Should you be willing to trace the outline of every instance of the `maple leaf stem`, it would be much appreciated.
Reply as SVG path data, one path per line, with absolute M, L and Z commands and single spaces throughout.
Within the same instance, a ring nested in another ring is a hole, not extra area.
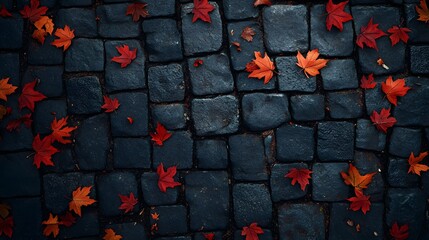
M 27 159 L 36 154 L 36 152 L 34 152 L 26 156 Z

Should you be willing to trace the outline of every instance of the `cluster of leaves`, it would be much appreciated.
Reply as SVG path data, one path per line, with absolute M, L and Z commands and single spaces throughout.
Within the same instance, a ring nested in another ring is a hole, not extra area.
M 6 236 L 10 238 L 12 238 L 13 233 L 13 229 L 14 223 L 13 217 L 10 212 L 11 208 L 9 205 L 2 203 L 0 203 L 0 238 L 3 234 Z

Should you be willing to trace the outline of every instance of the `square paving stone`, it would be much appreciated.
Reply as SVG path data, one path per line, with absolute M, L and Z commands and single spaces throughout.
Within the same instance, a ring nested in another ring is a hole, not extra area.
M 5 17 L 0 18 L 0 48 L 3 49 L 18 49 L 22 47 L 22 37 L 23 33 L 24 23 L 23 19 L 17 14 L 13 14 L 13 18 L 3 18 Z
M 254 7 L 253 5 L 254 1 L 252 0 L 226 0 L 223 2 L 223 6 L 226 19 L 231 20 L 237 20 L 249 18 L 253 18 L 258 17 L 259 13 L 258 8 Z
M 308 34 L 307 13 L 307 9 L 305 5 L 273 5 L 263 9 L 262 13 L 265 36 L 264 36 L 265 44 L 269 52 L 277 54 L 288 52 L 295 52 L 298 50 L 302 52 L 307 50 L 308 46 Z
M 151 167 L 151 158 L 150 143 L 149 139 L 139 138 L 115 138 L 113 142 L 113 159 L 115 168 L 145 168 L 147 169 Z
M 377 75 L 399 72 L 404 71 L 405 61 L 405 45 L 401 43 L 394 46 L 391 45 L 391 40 L 387 37 L 382 37 L 377 40 L 378 51 L 365 46 L 363 50 L 358 46 L 359 64 L 363 73 L 368 74 L 373 73 Z M 398 8 L 381 6 L 356 6 L 352 8 L 353 16 L 353 20 L 355 28 L 355 34 L 359 35 L 362 26 L 366 26 L 372 17 L 373 19 L 373 23 L 380 24 L 379 28 L 385 32 L 394 25 L 400 25 L 400 12 Z M 380 55 L 389 69 L 386 69 L 378 65 L 377 60 Z
M 62 147 L 59 152 L 53 155 L 52 160 L 54 164 L 54 166 L 49 166 L 45 167 L 44 172 L 48 173 L 52 172 L 57 173 L 62 173 L 71 172 L 77 170 L 77 162 L 74 160 L 72 152 L 72 148 L 71 146 L 67 146 L 66 148 Z
M 355 151 L 354 162 L 355 166 L 362 175 L 373 173 L 378 173 L 373 176 L 371 183 L 368 186 L 368 188 L 364 190 L 365 194 L 371 196 L 371 202 L 379 202 L 384 200 L 384 192 L 385 186 L 383 178 L 381 172 L 384 171 L 381 160 L 372 152 Z
M 116 234 L 121 235 L 124 239 L 131 240 L 145 240 L 149 239 L 147 235 L 146 231 L 144 227 L 144 224 L 137 222 L 125 222 L 127 223 L 115 224 L 110 224 L 104 227 L 104 229 L 108 229 L 109 228 L 113 229 L 116 233 Z
M 151 208 L 150 213 L 152 214 L 156 213 L 160 215 L 159 220 L 150 219 L 150 224 L 152 225 L 156 223 L 158 227 L 158 231 L 156 231 L 156 235 L 180 234 L 187 233 L 188 230 L 187 225 L 187 210 L 185 206 L 181 205 L 173 205 L 171 206 L 162 206 Z
M 377 129 L 370 120 L 364 119 L 358 119 L 357 121 L 356 134 L 356 147 L 359 148 L 369 150 L 379 151 L 383 151 L 385 147 L 386 141 L 386 134 L 378 130 Z
M 146 9 L 147 9 L 149 13 L 149 17 L 168 16 L 173 16 L 176 12 L 175 5 L 176 1 L 174 0 L 146 0 L 143 2 L 147 3 Z
M 391 104 L 390 103 L 385 96 L 386 96 L 383 91 L 382 93 L 381 86 L 381 82 L 385 82 L 386 78 L 387 77 L 376 77 L 375 80 L 377 83 L 376 87 L 372 89 L 366 89 L 364 90 L 365 94 L 365 104 L 367 111 L 368 116 L 369 115 L 373 115 L 372 114 L 374 110 L 380 113 L 380 111 L 384 108 L 389 109 L 387 108 L 391 108 Z M 394 115 L 396 119 L 396 117 L 393 113 L 392 115 Z
M 0 155 L 0 197 L 5 198 L 27 196 L 35 196 L 40 195 L 40 183 L 39 172 L 33 164 L 33 158 L 27 158 L 32 152 L 22 152 L 20 153 L 16 153 L 4 154 Z
M 44 198 L 46 207 L 52 214 L 56 215 L 60 215 L 67 211 L 69 207 L 69 203 L 72 196 L 72 192 L 76 190 L 79 187 L 88 187 L 92 186 L 89 196 L 93 199 L 96 199 L 95 179 L 94 174 L 85 174 L 78 172 L 62 174 L 48 174 L 43 176 Z
M 428 74 L 429 72 L 429 65 L 428 61 L 424 61 L 423 59 L 429 59 L 429 46 L 411 46 L 410 49 L 411 72 L 415 74 Z
M 186 201 L 189 205 L 190 226 L 191 230 L 196 231 L 203 229 L 206 231 L 217 230 L 226 230 L 229 225 L 229 209 L 230 205 L 229 190 L 229 180 L 227 172 L 223 171 L 213 171 L 209 172 L 205 171 L 198 171 L 196 172 L 188 173 L 185 178 L 186 187 L 185 192 Z
M 325 239 L 325 217 L 323 213 L 324 209 L 322 205 L 309 203 L 310 204 L 284 204 L 280 206 L 278 212 L 279 232 L 281 240 L 321 239 Z
M 275 61 L 276 63 L 277 69 L 279 72 L 278 76 L 277 76 L 279 84 L 279 91 L 291 91 L 308 92 L 312 92 L 316 91 L 316 77 L 307 78 L 300 68 L 296 65 L 297 61 L 297 57 L 277 57 Z
M 167 192 L 161 192 L 158 186 L 158 181 L 159 177 L 156 172 L 146 172 L 141 175 L 141 184 L 143 199 L 146 204 L 150 206 L 154 206 L 171 204 L 175 204 L 177 201 L 180 187 L 171 188 L 167 188 Z M 177 177 L 175 177 L 175 181 L 177 181 Z
M 69 227 L 61 228 L 60 233 L 58 237 L 61 239 L 77 238 L 84 239 L 79 237 L 81 237 L 98 235 L 100 227 L 97 209 L 93 208 L 85 208 L 85 206 L 82 210 L 82 217 L 78 217 L 76 220 L 76 223 Z
M 255 58 L 254 52 L 257 51 L 261 52 L 261 54 L 264 54 L 263 36 L 260 25 L 254 21 L 246 21 L 240 22 L 229 23 L 228 26 L 229 50 L 231 58 L 231 62 L 234 70 L 244 70 L 247 63 L 251 62 Z M 247 41 L 241 37 L 242 32 L 247 26 L 253 29 L 255 33 L 251 42 Z M 229 0 L 229 2 L 235 2 L 241 4 L 239 5 L 246 8 L 249 7 L 256 10 L 258 9 L 253 7 L 253 4 L 249 5 L 242 4 L 243 1 L 238 0 Z M 237 51 L 237 48 L 232 43 L 237 41 L 240 45 L 241 51 Z M 227 6 L 224 1 L 224 9 Z M 233 11 L 237 13 L 237 8 Z
M 16 198 L 5 201 L 11 208 L 11 214 L 13 217 L 14 224 L 13 229 L 13 239 L 45 239 L 42 235 L 41 227 L 42 219 L 42 213 L 41 198 Z M 0 238 L 3 240 L 10 239 L 5 236 Z
M 186 127 L 186 121 L 187 115 L 186 110 L 184 104 L 170 104 L 164 105 L 156 104 L 152 104 L 151 107 L 152 124 L 155 126 L 159 122 L 168 129 L 181 129 Z
M 240 183 L 234 185 L 232 190 L 234 211 L 234 218 L 236 226 L 240 228 L 247 226 L 254 222 L 258 223 L 258 226 L 267 227 L 271 225 L 272 219 L 272 204 L 270 194 L 268 188 L 263 184 L 256 184 Z
M 412 152 L 416 157 L 420 153 L 421 145 L 422 133 L 420 129 L 414 129 L 398 127 L 394 127 L 391 135 L 389 149 L 389 153 L 403 158 L 408 158 Z
M 189 71 L 192 88 L 193 95 L 204 95 L 215 94 L 228 93 L 233 91 L 234 85 L 234 80 L 230 69 L 229 60 L 228 56 L 224 53 L 220 53 L 222 54 L 212 55 L 206 57 L 198 58 L 203 60 L 203 64 L 197 67 L 193 66 L 193 64 L 196 59 L 192 58 L 188 60 Z
M 28 56 L 27 60 L 29 64 L 38 65 L 48 65 L 63 64 L 63 50 L 50 44 L 54 41 L 54 36 L 47 36 L 43 45 L 33 39 L 29 41 L 28 50 Z M 72 46 L 71 46 L 69 50 L 67 51 L 71 51 Z M 75 44 L 75 39 L 72 45 Z
M 277 159 L 282 162 L 305 161 L 312 161 L 313 159 L 315 145 L 314 136 L 314 128 L 297 125 L 284 125 L 276 129 Z
M 243 117 L 244 123 L 247 128 L 252 131 L 259 131 L 271 129 L 276 127 L 290 120 L 290 116 L 288 108 L 288 99 L 286 95 L 282 94 L 274 94 L 254 93 L 243 95 L 242 101 L 242 105 Z
M 311 45 L 310 49 L 318 49 L 320 54 L 328 56 L 348 56 L 352 55 L 354 47 L 353 34 L 353 30 L 352 21 L 347 22 L 343 24 L 343 31 L 341 31 L 335 27 L 332 27 L 331 31 L 328 31 L 326 27 L 326 10 L 325 5 L 314 5 L 311 9 Z M 349 7 L 346 7 L 344 10 L 349 13 L 350 13 Z
M 20 65 L 19 54 L 17 53 L 3 53 L 1 54 L 0 55 L 0 66 L 2 66 L 2 68 L 0 68 L 0 78 L 10 78 L 9 83 L 15 86 L 19 86 L 20 84 Z
M 354 143 L 354 127 L 352 123 L 346 122 L 322 122 L 318 124 L 318 135 L 317 148 L 318 156 L 321 161 L 328 161 L 349 160 L 353 159 Z
M 160 62 L 177 61 L 183 59 L 182 46 L 181 36 L 178 29 L 176 21 L 173 19 L 154 19 L 152 20 L 145 20 L 142 25 L 143 29 L 146 39 L 146 48 L 149 54 L 149 60 L 153 62 Z M 153 5 L 159 6 L 158 2 Z M 149 9 L 149 2 L 148 7 Z
M 60 28 L 64 28 L 67 24 L 72 30 L 73 28 L 75 37 L 96 37 L 98 33 L 97 32 L 97 25 L 95 11 L 91 9 L 77 8 L 69 8 L 67 9 L 59 9 L 57 13 L 55 21 L 56 27 Z
M 127 172 L 115 172 L 104 175 L 97 176 L 96 182 L 97 186 L 97 191 L 100 213 L 105 216 L 112 216 L 119 215 L 124 213 L 124 211 L 119 209 L 119 207 L 122 203 L 120 199 L 119 194 L 129 196 L 132 192 L 136 198 L 140 198 L 139 197 L 136 178 L 133 173 Z M 139 204 L 137 204 L 132 212 L 139 212 Z
M 314 94 L 310 95 L 295 95 L 290 98 L 292 115 L 293 119 L 299 121 L 312 121 L 323 120 L 325 116 L 325 99 L 324 95 L 318 94 Z
M 172 133 L 171 137 L 160 146 L 154 145 L 153 148 L 153 160 L 154 168 L 158 167 L 162 162 L 165 168 L 173 166 L 177 166 L 178 169 L 188 169 L 192 167 L 193 163 L 193 142 L 191 133 L 187 131 L 176 131 Z
M 409 239 L 420 239 L 419 236 L 422 236 L 425 230 L 424 227 L 425 217 L 426 199 L 424 193 L 418 188 L 411 188 L 403 189 L 395 188 L 391 188 L 387 190 L 386 211 L 386 223 L 388 226 L 392 226 L 394 222 L 398 222 L 399 225 L 405 224 L 409 224 Z
M 69 72 L 90 71 L 104 71 L 104 52 L 103 41 L 99 39 L 89 39 L 81 38 L 79 39 L 74 39 L 72 44 L 66 52 L 65 57 L 65 71 Z
M 105 80 L 106 90 L 109 92 L 119 90 L 126 90 L 137 89 L 146 87 L 145 66 L 145 58 L 143 49 L 140 45 L 138 41 L 134 40 L 125 40 L 123 41 L 108 41 L 105 43 L 106 59 Z M 137 49 L 136 57 L 126 68 L 122 68 L 120 64 L 115 62 L 111 61 L 112 58 L 120 55 L 115 47 L 123 46 L 124 45 L 128 45 L 131 50 Z
M 384 230 L 383 226 L 384 206 L 382 203 L 372 203 L 369 211 L 365 215 L 360 211 L 351 211 L 349 208 L 350 203 L 332 203 L 330 211 L 329 236 L 329 240 L 344 240 L 344 236 L 347 236 L 347 239 L 354 240 L 369 239 L 374 240 L 378 239 L 379 240 L 384 239 Z M 348 219 L 354 222 L 354 226 L 350 227 L 347 223 Z M 356 226 L 358 223 L 360 226 L 360 232 L 356 231 Z
M 35 89 L 39 91 L 48 97 L 57 97 L 62 96 L 64 92 L 62 75 L 63 73 L 63 66 L 29 66 L 26 70 L 23 77 L 21 86 L 22 86 L 36 79 L 40 80 L 40 82 Z
M 276 88 L 277 77 L 274 76 L 269 83 L 265 84 L 264 84 L 263 80 L 258 79 L 254 78 L 249 78 L 249 73 L 247 72 L 239 72 L 236 76 L 235 78 L 237 89 L 240 92 L 250 91 L 259 90 L 272 90 Z
M 321 75 L 323 79 L 322 83 L 325 90 L 336 90 L 343 89 L 358 88 L 359 83 L 355 66 L 354 60 L 350 59 L 343 59 L 339 60 L 333 60 L 329 61 L 327 66 L 321 70 Z
M 68 106 L 68 110 L 70 114 L 88 114 L 99 113 L 103 104 L 102 97 L 101 86 L 99 80 L 96 76 L 86 76 L 84 77 L 79 77 L 68 79 L 66 81 L 66 85 Z
M 185 90 L 185 86 L 183 72 L 181 64 L 168 64 L 170 65 L 158 66 L 149 68 L 148 73 L 148 83 L 150 100 L 153 102 L 167 102 L 180 101 L 184 100 Z
M 112 95 L 109 97 L 118 99 L 120 106 L 114 113 L 110 114 L 110 120 L 111 126 L 112 136 L 118 137 L 133 136 L 144 136 L 148 135 L 148 107 L 147 94 L 139 92 L 135 92 L 131 93 L 120 93 Z M 131 125 L 126 117 L 130 117 L 134 120 Z
M 363 113 L 363 108 L 362 93 L 359 89 L 355 91 L 351 91 L 333 92 L 328 93 L 328 103 L 330 116 L 335 119 L 348 119 L 361 117 Z
M 292 164 L 276 164 L 272 166 L 270 179 L 271 195 L 273 202 L 277 202 L 298 199 L 303 197 L 307 194 L 308 188 L 307 186 L 304 191 L 302 191 L 299 184 L 291 185 L 291 179 L 284 176 L 292 169 L 295 168 L 300 169 L 304 168 L 308 168 L 307 164 L 303 163 L 294 163 Z
M 264 146 L 262 138 L 260 136 L 251 134 L 242 134 L 240 135 L 234 135 L 229 138 L 229 151 L 233 178 L 236 180 L 253 181 L 268 180 L 268 172 L 266 167 L 264 151 Z
M 101 37 L 108 38 L 129 38 L 138 37 L 140 33 L 139 23 L 131 21 L 131 17 L 126 15 L 127 8 L 129 4 L 123 3 L 125 4 L 115 4 L 101 5 L 96 8 L 96 13 L 99 18 L 98 27 L 98 32 Z
M 429 78 L 408 77 L 406 80 L 406 85 L 411 87 L 411 90 L 403 97 L 399 98 L 398 104 L 395 108 L 392 115 L 397 119 L 396 126 L 429 126 L 429 108 L 426 106 L 429 101 Z
M 226 141 L 222 140 L 207 139 L 205 140 L 198 140 L 196 143 L 196 156 L 198 164 L 198 168 L 207 169 L 223 169 L 227 168 L 228 164 L 228 149 Z
M 343 201 L 349 197 L 349 187 L 346 185 L 341 177 L 340 172 L 347 172 L 348 168 L 348 163 L 314 163 L 312 170 L 313 171 L 312 178 L 312 197 L 314 201 L 321 201 L 328 202 Z
M 212 52 L 216 51 L 220 49 L 222 45 L 222 22 L 219 11 L 219 7 L 217 3 L 213 2 L 208 2 L 216 8 L 213 11 L 209 13 L 211 19 L 211 23 L 205 22 L 198 20 L 193 23 L 192 20 L 193 16 L 192 11 L 194 6 L 195 5 L 191 3 L 182 5 L 181 11 L 182 25 L 182 30 L 185 54 L 186 56 L 193 55 L 199 53 Z
M 72 0 L 74 1 L 66 0 L 57 0 L 60 2 L 61 6 L 69 7 L 74 6 L 88 6 L 93 4 L 94 0 Z
M 238 101 L 235 96 L 230 95 L 225 96 L 221 96 L 213 98 L 201 99 L 192 99 L 192 117 L 194 124 L 195 131 L 198 136 L 204 136 L 224 134 L 231 133 L 238 131 L 239 123 L 239 118 Z
M 418 175 L 414 174 L 408 174 L 409 164 L 407 159 L 393 158 L 389 158 L 388 169 L 388 182 L 391 187 L 400 187 L 405 188 L 418 187 L 419 183 L 419 179 Z
M 76 142 L 74 148 L 76 159 L 79 165 L 79 168 L 85 170 L 101 170 L 105 168 L 107 160 L 109 149 L 109 117 L 105 114 L 100 114 L 82 121 L 75 132 L 75 136 Z
M 55 117 L 58 120 L 67 116 L 67 104 L 65 100 L 46 100 L 40 102 L 36 104 L 35 111 L 33 117 L 33 124 L 35 132 L 48 135 L 52 132 L 51 124 Z
M 419 18 L 417 13 L 415 9 L 416 5 L 417 4 L 405 4 L 405 9 L 404 7 L 406 19 L 406 26 L 412 30 L 413 31 L 409 33 L 409 42 L 412 43 L 429 43 L 429 29 L 425 23 L 417 20 Z M 420 2 L 418 0 L 414 2 L 416 3 Z

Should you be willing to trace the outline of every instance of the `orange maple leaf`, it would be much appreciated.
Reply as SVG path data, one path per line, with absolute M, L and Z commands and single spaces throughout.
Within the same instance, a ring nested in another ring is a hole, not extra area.
M 389 101 L 390 102 L 396 106 L 397 106 L 397 97 L 400 96 L 405 96 L 410 88 L 411 87 L 405 86 L 405 79 L 398 79 L 394 81 L 393 82 L 392 76 L 389 76 L 386 80 L 386 82 L 382 82 L 381 87 L 382 85 L 382 90 L 386 95 L 386 96 Z
M 347 200 L 351 202 L 350 206 L 350 210 L 351 209 L 354 211 L 362 210 L 363 213 L 366 214 L 366 212 L 370 210 L 371 203 L 369 200 L 370 196 L 366 196 L 363 192 L 357 189 L 355 189 L 355 197 L 348 198 Z
M 105 234 L 103 238 L 103 240 L 121 240 L 122 238 L 122 236 L 117 234 L 116 233 L 113 229 L 109 228 L 110 229 L 105 229 Z
M 41 16 L 41 18 L 34 23 L 34 25 L 37 29 L 41 30 L 45 29 L 44 30 L 51 35 L 54 29 L 54 24 L 52 20 L 52 19 L 47 16 Z
M 42 222 L 43 225 L 47 225 L 46 226 L 43 231 L 43 235 L 47 237 L 52 234 L 54 236 L 52 237 L 57 237 L 57 236 L 59 233 L 59 226 L 60 222 L 58 220 L 58 216 L 53 216 L 50 212 L 48 220 Z
M 89 194 L 92 187 L 93 186 L 88 186 L 90 187 L 78 187 L 72 194 L 72 199 L 69 204 L 69 209 L 70 211 L 74 211 L 78 216 L 81 216 L 81 207 L 83 206 L 87 206 L 91 205 L 96 202 L 95 200 L 90 198 Z
M 273 76 L 273 72 L 275 68 L 274 64 L 269 57 L 265 52 L 265 56 L 262 59 L 262 56 L 260 52 L 255 51 L 254 54 L 255 54 L 255 58 L 253 62 L 258 68 L 253 70 L 249 75 L 248 77 L 251 78 L 256 78 L 260 79 L 264 78 L 264 84 L 270 83 L 269 82 Z
M 297 59 L 298 61 L 296 64 L 303 69 L 305 74 L 308 79 L 310 74 L 310 76 L 315 76 L 321 73 L 318 71 L 323 68 L 327 65 L 328 61 L 329 60 L 321 59 L 316 59 L 320 56 L 319 55 L 318 49 L 315 49 L 308 52 L 306 58 L 304 58 L 302 54 L 298 51 L 297 55 Z
M 8 82 L 10 78 L 5 78 L 0 80 L 0 99 L 7 101 L 7 96 L 13 93 L 14 93 L 17 88 L 17 87 L 10 84 Z
M 409 173 L 411 172 L 420 176 L 421 171 L 425 172 L 429 170 L 429 168 L 428 166 L 423 164 L 419 164 L 428 154 L 428 152 L 424 152 L 419 154 L 419 156 L 415 157 L 413 152 L 412 152 L 409 157 L 408 161 L 410 165 L 408 172 Z
M 354 187 L 356 189 L 361 190 L 367 188 L 367 185 L 372 182 L 372 177 L 377 173 L 375 172 L 371 173 L 363 175 L 364 176 L 360 175 L 360 174 L 357 168 L 351 164 L 349 164 L 349 167 L 348 174 L 344 172 L 341 172 L 341 175 L 346 185 L 350 185 Z
M 249 42 L 252 42 L 253 40 L 253 36 L 256 34 L 253 28 L 246 26 L 248 27 L 246 27 L 242 30 L 241 37 L 242 38 Z
M 32 35 L 33 39 L 36 39 L 40 44 L 44 44 L 45 38 L 46 37 L 48 33 L 43 29 L 35 29 Z
M 155 212 L 153 213 L 151 213 L 151 218 L 154 220 L 158 221 L 159 219 L 159 214 Z
M 57 141 L 60 143 L 64 144 L 71 143 L 71 140 L 64 138 L 67 138 L 71 136 L 71 132 L 78 128 L 76 127 L 66 127 L 67 123 L 68 117 L 63 118 L 57 121 L 56 117 L 55 117 L 51 124 L 52 134 L 51 133 L 52 141 L 52 142 Z
M 75 35 L 74 34 L 74 30 L 71 30 L 69 26 L 67 25 L 65 25 L 63 29 L 59 28 L 58 27 L 54 34 L 58 38 L 54 40 L 51 44 L 59 48 L 63 47 L 63 51 L 66 51 L 69 47 L 71 44 L 71 40 L 74 39 Z
M 420 0 L 420 6 L 417 6 L 416 4 L 416 10 L 419 15 L 419 18 L 416 20 L 421 21 L 427 23 L 429 20 L 429 10 L 426 3 L 426 0 Z

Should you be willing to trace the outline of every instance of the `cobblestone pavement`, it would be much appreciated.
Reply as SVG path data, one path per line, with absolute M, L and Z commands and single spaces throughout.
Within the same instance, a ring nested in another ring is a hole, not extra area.
M 240 233 L 243 227 L 256 223 L 264 229 L 259 239 L 390 239 L 389 230 L 394 222 L 409 225 L 409 239 L 429 239 L 427 204 L 429 193 L 429 173 L 408 174 L 408 156 L 429 150 L 429 24 L 417 20 L 416 6 L 419 0 L 351 0 L 345 10 L 352 13 L 354 20 L 345 23 L 342 33 L 335 28 L 329 32 L 325 25 L 325 1 L 274 1 L 272 6 L 253 7 L 254 0 L 227 0 L 212 2 L 211 24 L 200 21 L 192 22 L 192 0 L 145 0 L 150 16 L 135 22 L 125 13 L 130 0 L 40 0 L 57 27 L 71 26 L 76 36 L 67 52 L 50 45 L 55 36 L 48 36 L 43 46 L 31 38 L 31 24 L 18 13 L 29 0 L 0 0 L 14 14 L 12 18 L 0 18 L 0 76 L 19 88 L 4 104 L 12 109 L 12 113 L 0 122 L 0 202 L 10 205 L 14 223 L 12 239 L 44 239 L 42 221 L 47 221 L 49 214 L 62 215 L 68 210 L 72 193 L 77 187 L 92 186 L 90 196 L 98 202 L 82 209 L 82 216 L 70 227 L 60 226 L 59 239 L 101 239 L 109 227 L 126 239 L 204 239 L 203 233 L 215 233 L 215 239 L 245 239 Z M 54 166 L 37 168 L 33 163 L 33 139 L 38 134 L 45 136 L 51 133 L 50 126 L 53 119 L 68 116 L 72 126 L 78 126 L 69 145 L 54 145 L 61 151 L 53 155 Z M 385 33 L 393 25 L 403 24 L 412 30 L 408 44 L 401 42 L 392 47 L 388 36 L 377 39 L 378 50 L 357 47 L 356 36 L 371 17 Z M 362 174 L 377 172 L 365 193 L 370 196 L 371 208 L 366 214 L 351 210 L 347 199 L 353 196 L 353 188 L 345 184 L 339 173 L 348 170 L 348 163 L 353 163 Z M 19 110 L 18 99 L 22 86 L 36 78 L 40 80 L 36 89 L 48 97 L 35 105 L 32 128 L 21 126 L 18 131 L 5 131 L 7 122 L 31 111 Z M 374 73 L 376 82 L 384 82 L 389 75 L 404 79 L 411 90 L 393 106 L 386 99 L 379 83 L 375 89 L 359 88 L 361 76 Z M 245 67 L 254 57 L 254 51 L 266 51 L 275 63 L 277 73 L 268 84 L 248 77 Z M 316 48 L 330 62 L 317 77 L 307 78 L 296 64 L 297 50 L 303 53 Z M 176 180 L 182 184 L 163 193 L 158 189 L 156 169 L 161 162 L 165 168 L 177 166 Z M 373 111 L 390 107 L 397 123 L 385 134 L 375 129 L 369 117 Z M 125 44 L 137 50 L 137 58 L 124 69 L 110 59 L 117 54 L 116 46 Z M 312 172 L 310 183 L 303 191 L 284 175 L 293 168 L 310 168 Z M 161 147 L 154 144 L 149 136 L 159 121 L 173 134 Z M 118 194 L 136 196 L 138 203 L 131 213 L 124 214 Z M 103 96 L 117 98 L 121 106 L 111 114 L 103 112 Z M 256 30 L 252 42 L 244 41 L 239 35 L 247 25 Z M 389 70 L 377 65 L 377 57 L 382 57 Z M 240 42 L 242 51 L 238 52 L 231 42 Z M 203 64 L 195 68 L 194 61 L 201 58 Z M 160 214 L 157 221 L 150 213 Z M 132 125 L 126 117 L 133 117 Z M 10 239 L 3 234 L 0 239 Z

